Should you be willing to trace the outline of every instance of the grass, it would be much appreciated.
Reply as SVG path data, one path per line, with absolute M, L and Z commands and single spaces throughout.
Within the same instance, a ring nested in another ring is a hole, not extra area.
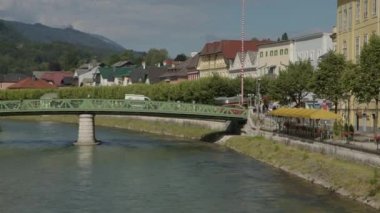
M 380 201 L 380 180 L 379 169 L 365 165 L 339 159 L 318 153 L 310 152 L 302 150 L 296 148 L 273 142 L 262 137 L 239 137 L 230 138 L 225 145 L 239 152 L 250 156 L 279 168 L 284 168 L 293 173 L 298 173 L 332 184 L 332 190 L 343 189 L 349 193 L 354 198 L 370 198 L 378 204 Z

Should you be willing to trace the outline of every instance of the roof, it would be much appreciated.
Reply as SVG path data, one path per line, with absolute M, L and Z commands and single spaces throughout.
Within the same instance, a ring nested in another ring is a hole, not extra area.
M 237 52 L 241 51 L 242 40 L 222 40 L 216 42 L 208 43 L 205 45 L 200 53 L 201 56 L 213 54 L 222 53 L 226 59 L 234 59 L 237 53 Z M 261 41 L 244 41 L 245 52 L 246 51 L 257 51 L 258 49 L 258 45 L 265 44 L 270 42 L 272 41 L 265 40 Z
M 299 36 L 291 39 L 291 40 L 298 41 L 302 41 L 309 40 L 322 37 L 325 35 L 331 35 L 331 33 L 318 32 L 316 33 L 305 35 Z
M 56 88 L 56 86 L 49 83 L 44 80 L 39 79 L 31 77 L 26 78 L 8 87 L 8 89 L 43 89 L 52 88 Z
M 134 69 L 131 73 L 130 76 L 132 83 L 145 83 L 148 77 L 148 71 L 146 69 L 140 68 L 136 68 L 138 69 Z
M 28 75 L 21 73 L 8 73 L 6 74 L 0 75 L 0 82 L 7 83 L 15 83 L 19 81 L 28 77 L 30 77 L 30 75 Z
M 131 74 L 130 77 L 132 81 L 132 83 L 145 83 L 148 79 L 150 84 L 158 83 L 161 81 L 160 76 L 164 75 L 168 70 L 168 68 L 164 66 L 162 67 L 149 67 L 145 69 L 142 68 L 134 69 Z
M 113 81 L 113 79 L 117 77 L 121 77 L 130 76 L 133 70 L 133 68 L 129 67 L 119 67 L 121 68 L 115 67 L 103 67 L 99 68 L 100 75 L 104 78 L 102 79 L 107 79 L 111 81 Z
M 135 65 L 130 61 L 126 61 L 128 60 L 124 61 L 120 61 L 113 64 L 112 67 L 117 67 L 118 68 L 128 66 Z
M 185 67 L 189 70 L 193 70 L 196 69 L 196 68 L 198 64 L 200 54 L 199 53 L 197 54 L 193 57 L 189 58 L 187 61 L 187 66 Z
M 280 117 L 304 118 L 315 119 L 328 120 L 332 120 L 341 119 L 341 116 L 338 115 L 329 111 L 323 110 L 308 109 L 300 108 L 280 108 L 269 113 L 270 115 Z
M 43 73 L 40 79 L 52 82 L 55 84 L 53 85 L 59 86 L 63 85 L 63 79 L 66 77 L 73 77 L 73 73 L 72 72 L 60 71 L 50 71 Z

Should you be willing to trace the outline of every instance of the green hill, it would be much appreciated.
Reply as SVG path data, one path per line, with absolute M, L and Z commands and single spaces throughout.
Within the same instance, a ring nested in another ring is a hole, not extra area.
M 60 68 L 63 70 L 72 70 L 82 63 L 84 63 L 92 59 L 103 60 L 114 54 L 120 54 L 125 49 L 116 43 L 101 36 L 84 33 L 70 28 L 64 29 L 53 28 L 37 24 L 32 25 L 9 21 L 0 20 L 0 74 L 14 72 L 30 73 L 34 70 L 50 70 Z
M 2 20 L 3 23 L 12 28 L 22 36 L 30 41 L 41 43 L 63 42 L 64 43 L 73 44 L 82 46 L 97 50 L 101 50 L 109 52 L 121 52 L 125 50 L 125 48 L 115 42 L 108 39 L 102 36 L 82 32 L 74 29 L 70 27 L 62 29 L 58 28 L 49 27 L 41 24 L 27 24 L 19 22 L 9 21 Z

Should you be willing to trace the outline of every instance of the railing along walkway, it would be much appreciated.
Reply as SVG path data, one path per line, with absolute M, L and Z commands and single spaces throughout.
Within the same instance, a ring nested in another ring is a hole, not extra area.
M 14 115 L 37 114 L 78 114 L 83 113 L 106 114 L 135 114 L 158 115 L 165 117 L 182 117 L 211 118 L 227 120 L 247 120 L 247 112 L 245 109 L 216 106 L 210 105 L 170 102 L 142 101 L 136 100 L 112 99 L 40 99 L 38 100 L 26 100 L 4 101 L 0 101 L 0 115 Z

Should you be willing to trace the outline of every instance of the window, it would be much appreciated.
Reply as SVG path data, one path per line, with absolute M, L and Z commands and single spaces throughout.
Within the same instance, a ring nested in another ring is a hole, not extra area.
M 348 16 L 347 9 L 344 9 L 343 12 L 343 30 L 346 31 L 347 30 L 348 22 L 347 24 L 348 18 Z
M 270 51 L 270 56 L 273 56 L 273 51 L 274 50 Z
M 266 51 L 266 58 L 268 55 L 268 51 Z
M 356 60 L 358 60 L 360 56 L 360 38 L 358 35 L 355 39 L 355 52 Z
M 278 54 L 278 50 L 275 50 L 274 52 L 274 56 L 277 56 Z
M 377 0 L 372 0 L 372 15 L 375 16 L 377 15 Z
M 340 33 L 343 29 L 342 23 L 343 25 L 342 20 L 342 12 L 340 9 L 338 16 L 338 29 Z
M 284 52 L 282 48 L 280 51 L 280 55 L 283 55 L 283 51 Z
M 365 34 L 364 37 L 364 42 L 362 43 L 367 44 L 368 44 L 369 39 L 369 35 L 367 34 Z
M 356 0 L 356 13 L 355 11 L 356 15 L 355 13 L 356 17 L 356 21 L 360 21 L 360 0 Z
M 364 1 L 363 16 L 365 20 L 368 16 L 368 0 L 364 0 Z
M 343 54 L 346 58 L 347 60 L 347 43 L 345 39 L 343 42 L 343 49 L 342 50 Z
M 348 29 L 351 30 L 352 24 L 352 8 L 351 3 L 348 11 Z
M 262 58 L 264 56 L 263 52 L 260 52 L 260 57 Z
M 287 55 L 288 55 L 288 51 L 287 47 L 284 51 L 284 54 Z

